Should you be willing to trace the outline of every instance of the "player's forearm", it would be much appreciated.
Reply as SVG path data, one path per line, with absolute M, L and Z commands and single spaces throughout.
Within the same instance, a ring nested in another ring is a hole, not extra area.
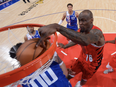
M 69 43 L 64 46 L 64 49 L 68 48 L 72 46 L 76 45 L 76 43 L 72 42 Z
M 89 45 L 91 43 L 96 43 L 99 39 L 99 37 L 93 34 L 84 34 L 74 31 L 70 29 L 67 29 L 67 28 L 60 25 L 57 25 L 56 23 L 57 29 L 58 33 L 59 32 L 66 37 L 74 42 L 74 43 L 79 44 L 85 46 Z
M 109 41 L 104 42 L 106 43 L 110 43 L 115 44 L 115 40 L 111 40 Z

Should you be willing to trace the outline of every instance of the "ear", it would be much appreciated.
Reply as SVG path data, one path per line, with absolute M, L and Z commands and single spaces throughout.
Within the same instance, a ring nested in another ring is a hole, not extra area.
M 91 22 L 92 24 L 94 19 L 92 18 L 91 18 Z

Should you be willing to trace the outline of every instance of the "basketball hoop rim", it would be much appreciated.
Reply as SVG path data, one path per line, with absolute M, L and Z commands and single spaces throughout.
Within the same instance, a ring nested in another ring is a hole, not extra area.
M 41 67 L 40 61 L 40 59 L 43 64 L 45 64 L 50 58 L 51 60 L 51 58 L 53 55 L 56 49 L 57 35 L 57 33 L 55 33 L 54 41 L 50 48 L 44 53 L 40 56 L 34 60 L 21 67 L 6 73 L 0 75 L 0 87 L 2 87 L 8 85 L 17 81 L 29 75 L 35 71 L 39 68 Z M 41 27 L 45 25 L 39 24 L 17 24 L 19 25 L 14 25 L 1 28 L 0 27 L 0 32 L 8 30 L 9 28 L 12 29 L 24 27 L 30 26 L 28 27 Z

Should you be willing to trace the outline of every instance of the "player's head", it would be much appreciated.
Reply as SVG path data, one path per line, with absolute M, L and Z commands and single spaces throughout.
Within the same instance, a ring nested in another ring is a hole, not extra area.
M 16 45 L 11 48 L 10 52 L 9 52 L 11 57 L 17 59 L 20 63 L 21 67 L 22 66 L 32 61 L 40 56 L 47 50 L 48 50 L 51 44 L 48 40 L 45 40 L 44 43 L 46 47 L 47 48 L 41 47 L 43 46 L 38 46 L 36 49 L 35 46 L 37 42 L 38 41 L 41 39 L 37 38 L 35 39 L 29 40 L 24 43 L 20 46 L 18 46 Z M 17 50 L 12 50 L 12 49 L 16 49 Z M 13 53 L 15 54 L 10 54 Z
M 73 7 L 74 6 L 70 3 L 68 3 L 67 6 L 68 11 L 72 11 Z
M 27 27 L 27 29 L 29 33 L 33 33 L 34 31 L 34 27 Z
M 78 20 L 79 18 L 79 23 L 81 31 L 82 32 L 86 32 L 87 33 L 91 30 L 88 30 L 92 27 L 93 23 L 93 15 L 91 11 L 89 10 L 86 10 L 82 11 L 79 15 Z

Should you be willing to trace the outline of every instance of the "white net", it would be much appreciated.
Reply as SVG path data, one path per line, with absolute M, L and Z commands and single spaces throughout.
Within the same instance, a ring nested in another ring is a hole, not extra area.
M 19 42 L 20 42 L 22 41 L 18 38 L 17 37 L 10 29 L 9 27 L 8 31 L 2 32 L 1 33 L 0 37 L 2 37 L 1 40 L 2 43 L 0 43 L 0 54 L 1 52 L 0 59 L 0 74 L 2 74 L 8 72 L 17 68 L 21 66 L 20 65 L 18 61 L 14 58 L 14 59 L 10 57 L 9 53 L 10 49 L 13 45 L 15 43 L 12 43 L 14 39 L 15 40 Z M 12 36 L 16 38 L 15 39 L 13 38 L 12 37 Z
M 2 74 L 8 72 L 17 68 L 21 66 L 20 65 L 19 63 L 16 59 L 12 59 L 8 61 L 4 60 L 0 61 L 0 74 Z
M 17 68 L 21 66 L 20 65 L 18 61 L 14 58 L 14 59 L 10 57 L 9 52 L 11 47 L 13 47 L 15 45 L 17 44 L 15 43 L 24 42 L 24 36 L 26 35 L 27 31 L 26 27 L 22 27 L 24 28 L 19 28 L 11 30 L 10 27 L 7 31 L 1 32 L 0 33 L 1 40 L 0 47 L 0 54 L 1 52 L 0 59 L 0 74 L 2 74 L 8 72 Z M 36 26 L 35 29 L 38 29 Z M 15 51 L 15 48 L 14 49 Z

